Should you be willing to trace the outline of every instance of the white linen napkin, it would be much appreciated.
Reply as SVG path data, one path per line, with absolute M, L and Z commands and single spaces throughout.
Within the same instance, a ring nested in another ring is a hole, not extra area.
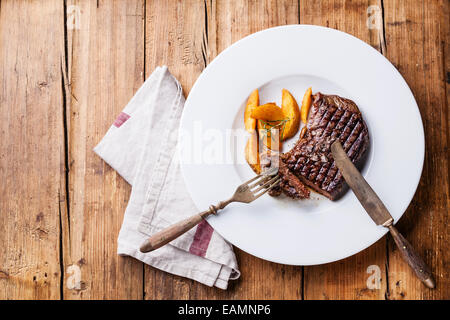
M 206 285 L 226 289 L 230 279 L 237 279 L 240 275 L 232 246 L 216 233 L 208 223 L 204 221 L 179 238 L 153 252 L 145 253 L 140 252 L 139 247 L 150 235 L 172 224 L 199 212 L 188 195 L 180 170 L 176 149 L 179 122 L 185 99 L 180 84 L 165 67 L 157 67 L 126 106 L 94 150 L 105 161 L 133 186 L 118 239 L 118 254 L 131 256 L 147 264 L 170 273 L 193 279 Z

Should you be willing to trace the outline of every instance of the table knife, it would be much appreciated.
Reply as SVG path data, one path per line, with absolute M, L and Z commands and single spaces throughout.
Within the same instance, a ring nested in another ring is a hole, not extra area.
M 398 231 L 393 225 L 394 220 L 389 212 L 383 203 L 348 157 L 338 139 L 331 146 L 333 157 L 336 164 L 346 182 L 352 190 L 361 204 L 368 214 L 377 225 L 381 225 L 388 228 L 404 259 L 414 271 L 418 278 L 429 288 L 435 288 L 435 281 L 430 269 L 419 255 L 415 251 L 411 245 Z

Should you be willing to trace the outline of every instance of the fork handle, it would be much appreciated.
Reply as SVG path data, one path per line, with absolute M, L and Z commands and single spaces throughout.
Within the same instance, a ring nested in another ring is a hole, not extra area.
M 163 230 L 156 233 L 146 240 L 140 247 L 140 251 L 144 253 L 153 251 L 168 243 L 177 238 L 191 229 L 198 224 L 207 217 L 212 214 L 216 214 L 218 210 L 223 208 L 232 201 L 226 201 L 224 202 L 220 202 L 217 206 L 211 205 L 209 209 L 192 216 L 176 223 L 170 226 Z

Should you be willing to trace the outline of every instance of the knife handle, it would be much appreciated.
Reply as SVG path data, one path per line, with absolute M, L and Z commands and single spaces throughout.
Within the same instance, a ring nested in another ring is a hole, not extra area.
M 404 259 L 414 271 L 418 278 L 429 288 L 435 288 L 435 281 L 433 277 L 432 273 L 430 269 L 423 260 L 416 252 L 413 248 L 411 244 L 403 237 L 393 225 L 388 226 L 388 227 L 392 236 Z

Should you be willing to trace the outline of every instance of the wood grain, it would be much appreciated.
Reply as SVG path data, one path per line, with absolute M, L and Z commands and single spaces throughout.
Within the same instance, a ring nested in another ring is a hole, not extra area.
M 353 256 L 338 262 L 318 266 L 304 267 L 304 299 L 384 299 L 387 285 L 386 276 L 386 240 L 383 238 L 367 249 Z M 376 28 L 368 29 L 368 6 L 375 6 L 374 11 L 378 7 L 381 19 L 381 3 L 377 1 L 359 1 L 328 0 L 324 1 L 301 1 L 300 14 L 300 23 L 322 25 L 349 33 L 368 43 L 381 52 L 384 51 L 383 30 Z M 371 276 L 378 277 L 378 269 L 381 282 L 379 287 L 366 285 Z M 382 28 L 382 19 L 380 21 L 380 28 Z
M 146 53 L 146 76 L 149 76 L 156 66 L 167 65 L 171 73 L 180 81 L 186 97 L 197 77 L 205 67 L 205 61 L 202 52 L 202 47 L 204 42 L 205 24 L 205 10 L 203 1 L 198 0 L 176 1 L 170 1 L 157 0 L 146 2 Z
M 0 24 L 0 111 L 2 119 L 0 128 L 0 223 L 0 299 L 60 299 L 60 228 L 59 215 L 60 207 L 65 205 L 64 191 L 59 188 L 64 177 L 63 106 L 61 60 L 64 53 L 63 3 L 59 1 L 31 2 L 1 1 Z
M 117 238 L 130 192 L 130 186 L 110 167 L 92 151 L 117 116 L 143 82 L 144 72 L 144 2 L 140 0 L 124 1 L 67 1 L 68 7 L 74 6 L 81 11 L 79 29 L 68 30 L 69 79 L 67 111 L 69 154 L 69 195 L 70 203 L 68 215 L 63 217 L 64 223 L 64 299 L 141 299 L 143 295 L 143 268 L 141 263 L 133 259 L 117 256 Z
M 449 187 L 448 145 L 449 141 L 448 122 L 448 101 L 446 95 L 446 68 L 444 56 L 448 51 L 448 36 L 449 28 L 448 19 L 449 1 L 425 1 L 419 6 L 416 1 L 384 1 L 385 15 L 387 57 L 395 65 L 406 80 L 412 90 L 420 109 L 425 131 L 425 161 L 421 181 L 413 201 L 399 223 L 397 228 L 413 246 L 431 268 L 436 278 L 437 290 L 431 290 L 424 287 L 402 260 L 399 250 L 395 248 L 392 240 L 389 241 L 389 298 L 394 299 L 448 299 L 450 290 L 448 249 L 449 245 L 448 231 Z

